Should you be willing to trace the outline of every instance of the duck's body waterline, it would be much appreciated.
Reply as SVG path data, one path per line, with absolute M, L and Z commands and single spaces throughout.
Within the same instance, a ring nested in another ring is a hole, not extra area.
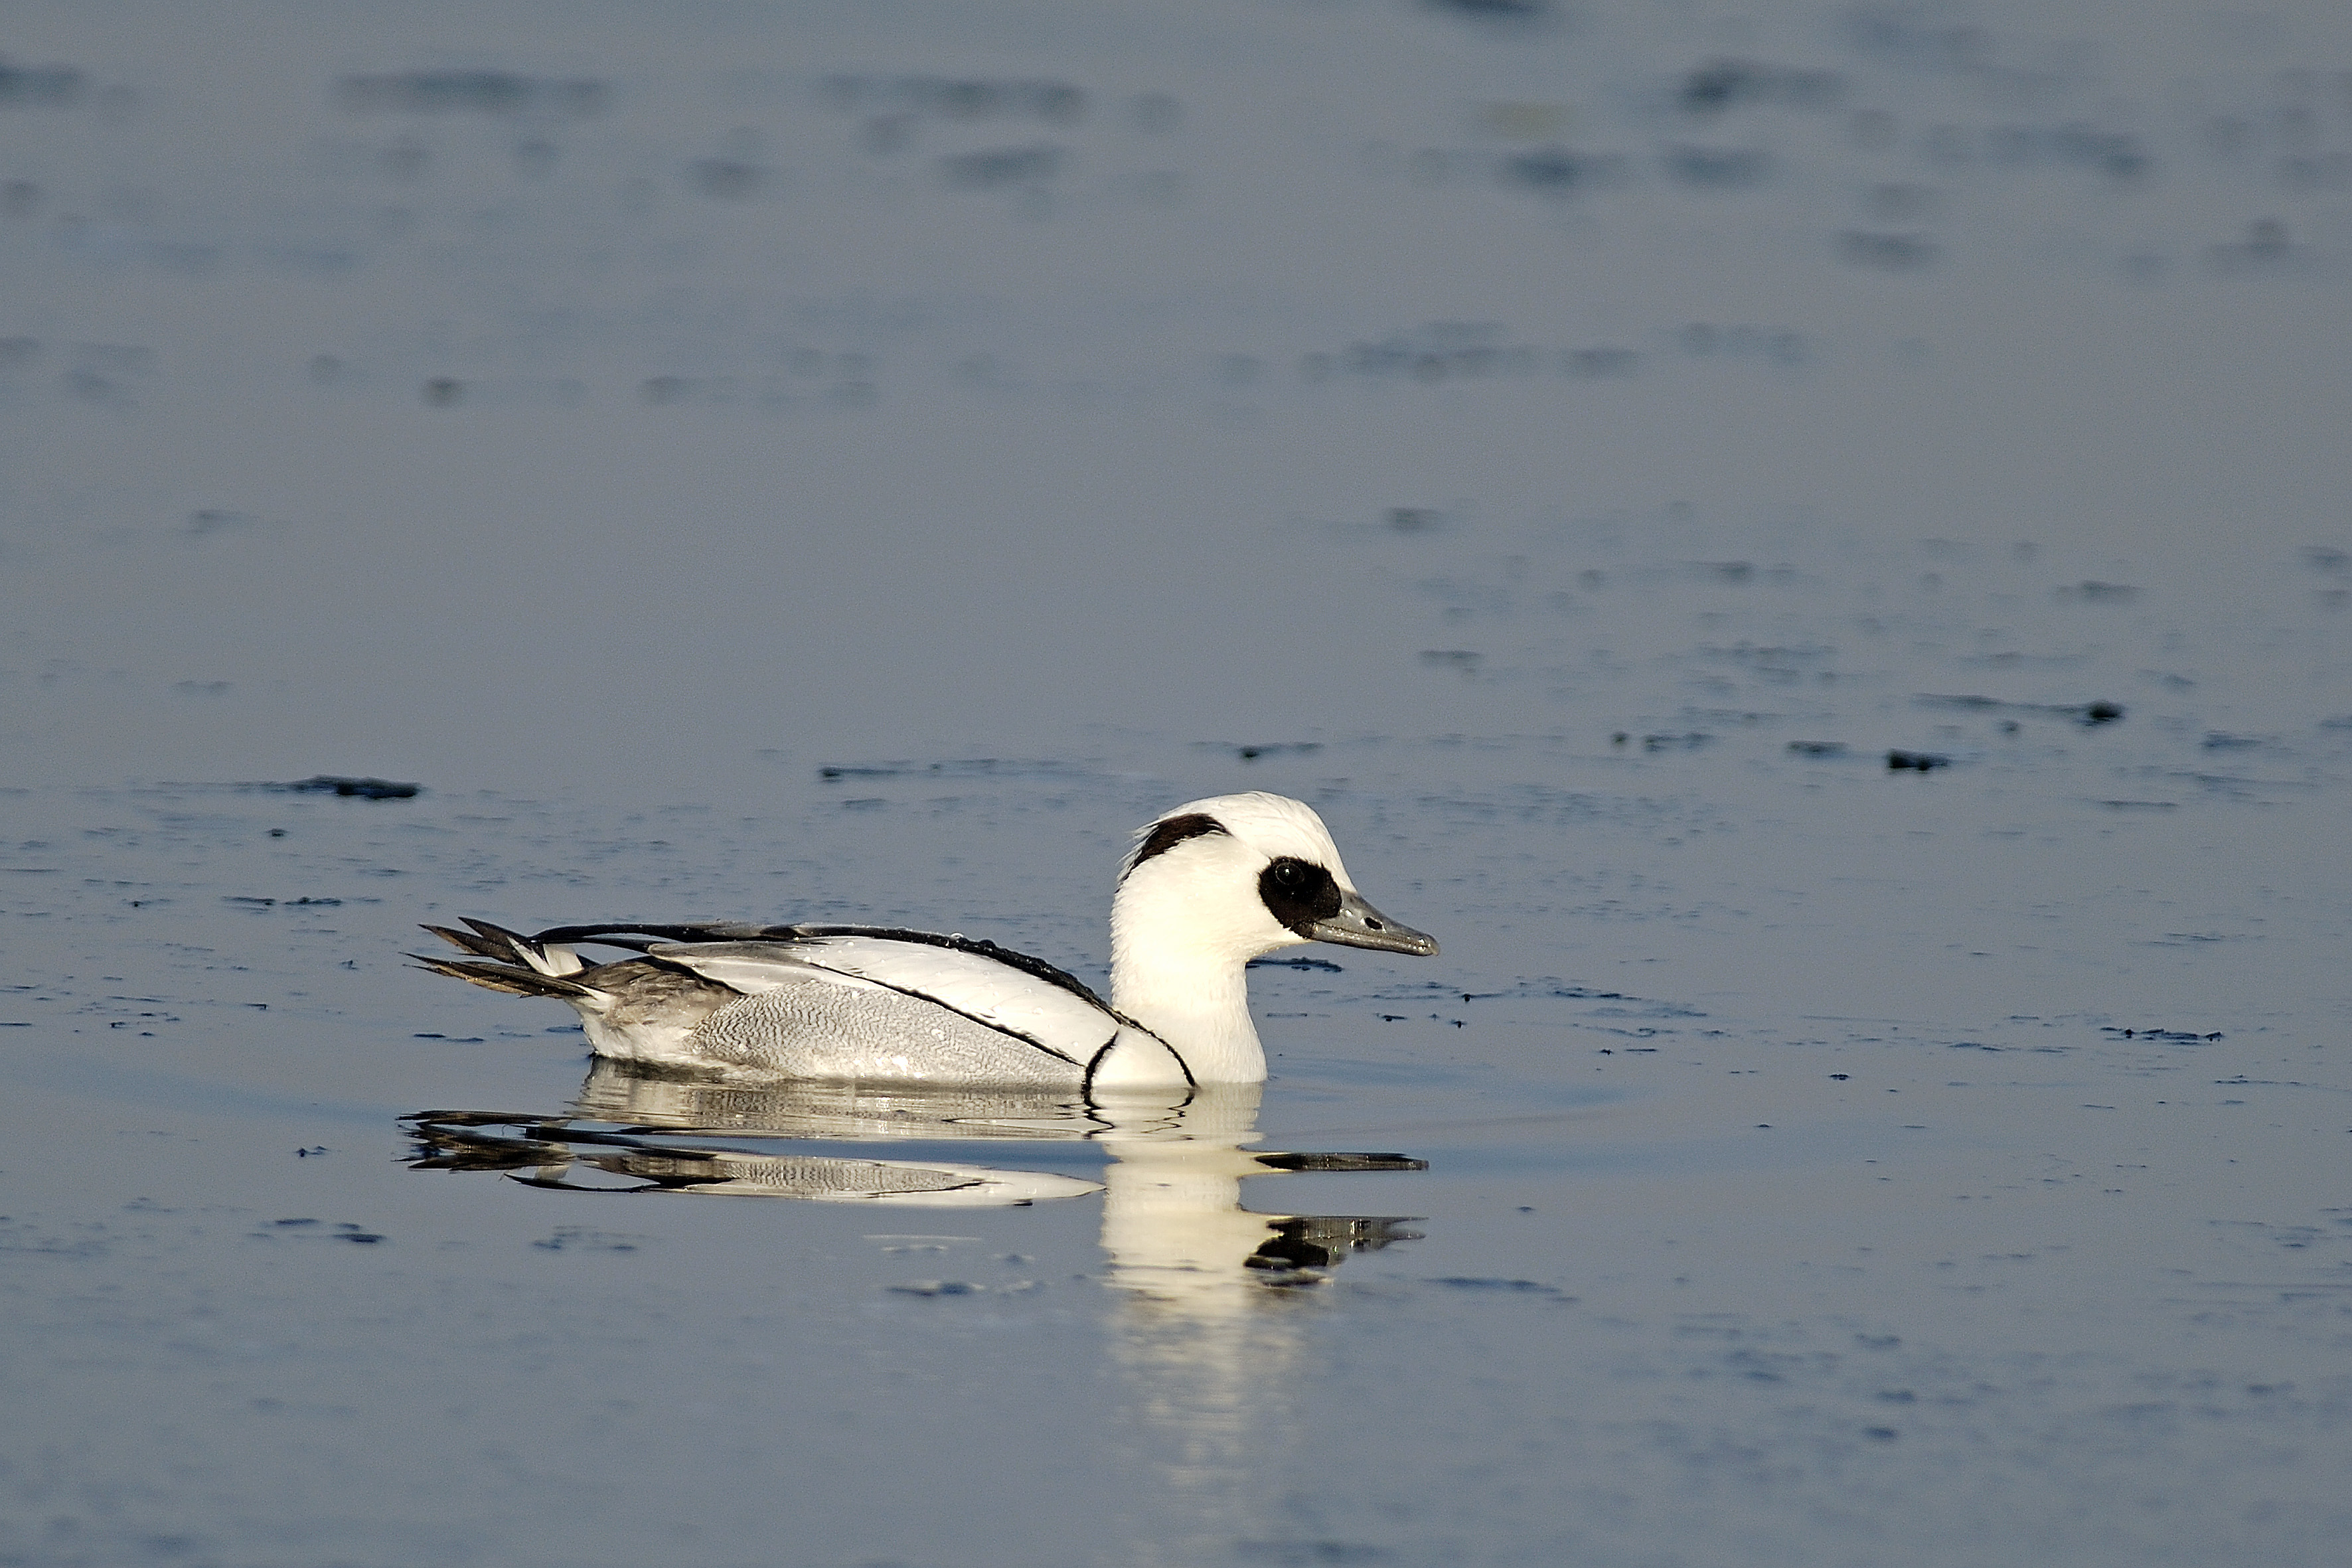
M 1145 827 L 1122 870 L 1112 910 L 1112 998 L 1108 1004 L 1058 968 L 985 942 L 917 931 L 846 926 L 614 925 L 555 928 L 530 938 L 470 921 L 471 934 L 428 926 L 471 958 L 422 958 L 433 969 L 499 990 L 559 997 L 576 1008 L 595 1053 L 614 1059 L 757 1078 L 991 1083 L 1097 1089 L 1263 1081 L 1266 1062 L 1247 1006 L 1245 967 L 1250 958 L 1310 940 L 1431 956 L 1437 943 L 1383 917 L 1357 893 L 1319 817 L 1301 802 L 1252 793 L 1188 803 Z M 574 948 L 592 943 L 620 947 L 635 956 L 592 965 Z

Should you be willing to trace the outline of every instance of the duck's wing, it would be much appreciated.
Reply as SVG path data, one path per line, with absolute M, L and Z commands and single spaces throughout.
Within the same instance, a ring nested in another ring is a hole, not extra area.
M 750 996 L 815 980 L 878 988 L 935 1005 L 1085 1068 L 1130 1024 L 1115 1014 L 1085 984 L 1055 966 L 992 943 L 933 933 L 885 928 L 809 925 L 765 927 L 714 924 L 553 928 L 530 940 L 542 948 L 593 942 L 629 948 Z
M 751 995 L 819 978 L 878 988 L 940 1007 L 1027 1043 L 1083 1068 L 1120 1033 L 1121 1022 L 1097 1003 L 985 954 L 884 937 L 858 935 L 814 937 L 787 942 L 656 945 L 649 954 Z
M 751 996 L 815 980 L 881 991 L 941 1007 L 1076 1066 L 1090 1084 L 1098 1068 L 1114 1061 L 1130 1074 L 1148 1059 L 1144 1077 L 1192 1083 L 1191 1070 L 1165 1041 L 1114 1010 L 1081 981 L 1046 962 L 980 939 L 896 928 L 810 924 L 758 927 L 738 922 L 554 927 L 528 940 L 541 950 L 568 955 L 577 942 L 621 947 Z

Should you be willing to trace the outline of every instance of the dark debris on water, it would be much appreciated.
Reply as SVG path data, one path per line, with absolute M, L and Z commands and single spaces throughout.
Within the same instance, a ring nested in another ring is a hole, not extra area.
M 330 794 L 342 797 L 375 800 L 413 798 L 424 792 L 421 784 L 373 777 L 320 774 L 293 782 L 266 782 L 246 786 L 256 789 L 287 793 Z
M 2024 712 L 2068 718 L 2089 728 L 2122 721 L 2126 711 L 2123 705 L 2105 699 L 2076 704 L 2020 702 L 1975 694 L 1918 694 L 1913 700 L 1922 706 L 1961 709 L 1982 711 Z
M 341 107 L 353 113 L 388 112 L 430 116 L 468 111 L 503 118 L 529 114 L 543 118 L 572 119 L 593 117 L 609 106 L 614 92 L 610 82 L 590 79 L 567 79 L 534 78 L 506 71 L 481 69 L 424 69 L 401 72 L 346 75 L 335 84 L 334 97 Z
M 1073 777 L 1085 772 L 1080 765 L 1051 760 L 982 757 L 931 761 L 900 760 L 823 764 L 817 769 L 819 778 L 825 781 L 910 777 Z
M 79 100 L 87 84 L 87 78 L 79 68 L 59 64 L 38 66 L 18 64 L 0 56 L 0 106 L 67 107 Z
M 1712 61 L 1690 70 L 1680 84 L 1676 98 L 1685 112 L 1704 116 L 1750 104 L 1766 104 L 1801 109 L 1832 108 L 1843 98 L 1847 85 L 1838 73 L 1823 68 L 1781 67 L 1747 59 L 1727 58 Z
M 368 1230 L 352 1222 L 337 1222 L 330 1227 L 314 1217 L 278 1218 L 271 1225 L 250 1234 L 258 1239 L 274 1239 L 279 1237 L 312 1237 L 359 1245 L 375 1245 L 386 1240 L 382 1233 Z
M 1564 1304 L 1573 1304 L 1578 1299 L 1565 1293 L 1559 1287 L 1524 1279 L 1491 1277 L 1450 1276 L 1432 1278 L 1427 1283 L 1456 1290 L 1488 1292 L 1541 1297 Z

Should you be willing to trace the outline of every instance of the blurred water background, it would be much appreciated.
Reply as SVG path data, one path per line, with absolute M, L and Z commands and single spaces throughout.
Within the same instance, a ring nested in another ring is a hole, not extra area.
M 1126 6 L 1121 5 L 15 4 L 0 13 L 0 1564 L 1834 1564 L 2336 1563 L 2352 1529 L 2352 13 L 2336 6 L 1338 0 Z M 1087 1121 L 1055 1107 L 852 1105 L 591 1078 L 568 1015 L 416 973 L 415 922 L 818 918 L 966 931 L 1102 977 L 1109 884 L 1129 830 L 1179 800 L 1247 787 L 1314 802 L 1373 901 L 1444 943 L 1435 962 L 1319 949 L 1253 982 L 1275 1076 L 1261 1100 Z M 1399 1152 L 1428 1169 L 1267 1171 L 1248 1151 Z M 320 773 L 420 783 L 387 799 L 279 787 Z M 794 1201 L 921 1187 L 943 1168 L 963 1199 Z

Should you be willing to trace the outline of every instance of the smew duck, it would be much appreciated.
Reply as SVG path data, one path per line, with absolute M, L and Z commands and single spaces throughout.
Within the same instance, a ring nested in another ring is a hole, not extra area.
M 1436 954 L 1437 942 L 1380 913 L 1357 890 L 1321 818 L 1301 801 L 1254 792 L 1188 802 L 1140 828 L 1120 870 L 1111 915 L 1112 995 L 1108 1005 L 1078 979 L 1041 960 L 966 936 L 857 925 L 635 924 L 557 927 L 529 936 L 468 919 L 466 931 L 425 926 L 467 957 L 416 956 L 427 968 L 499 991 L 561 999 L 573 1007 L 597 1056 L 746 1079 L 995 1084 L 1090 1090 L 1264 1081 L 1267 1064 L 1246 1003 L 1248 961 L 1290 945 L 1317 941 L 1423 957 Z M 580 955 L 587 944 L 619 949 L 631 956 L 596 963 Z

